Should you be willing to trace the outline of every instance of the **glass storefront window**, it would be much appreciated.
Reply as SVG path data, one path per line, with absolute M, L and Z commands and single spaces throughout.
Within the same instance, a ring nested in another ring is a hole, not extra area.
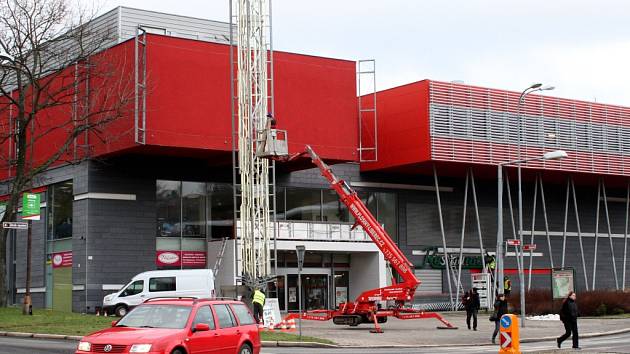
M 286 220 L 315 221 L 321 221 L 321 189 L 291 188 L 286 188 Z
M 285 189 L 282 187 L 276 187 L 276 216 L 277 220 L 286 220 L 285 207 Z
M 340 303 L 344 303 L 348 301 L 349 277 L 349 271 L 335 271 L 334 277 L 335 295 L 335 304 L 337 307 Z
M 214 239 L 228 238 L 232 238 L 234 233 L 233 228 L 234 209 L 233 190 L 231 185 L 225 184 L 211 183 L 213 184 L 208 184 L 208 196 L 209 202 L 207 219 L 208 217 L 210 228 L 210 237 Z
M 52 185 L 48 188 L 47 198 L 47 205 L 48 239 L 52 240 L 68 238 L 72 238 L 73 206 L 73 181 L 67 181 L 65 182 Z
M 385 229 L 392 239 L 396 242 L 398 242 L 397 231 L 397 198 L 396 194 L 392 193 L 375 193 L 378 207 L 378 219 L 381 224 L 384 224 Z
M 182 187 L 182 235 L 185 237 L 205 237 L 206 233 L 205 217 L 206 211 L 206 183 L 188 182 L 183 182 Z
M 322 207 L 323 211 L 323 221 L 334 222 L 349 222 L 350 219 L 349 212 L 345 205 L 341 201 L 337 194 L 334 190 L 323 190 L 323 203 Z
M 167 237 L 168 236 L 180 236 L 181 214 L 181 182 L 177 181 L 172 181 L 158 180 L 156 184 L 157 220 L 157 236 Z

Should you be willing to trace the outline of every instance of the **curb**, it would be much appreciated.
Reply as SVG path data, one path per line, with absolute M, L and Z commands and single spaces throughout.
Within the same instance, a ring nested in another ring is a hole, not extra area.
M 371 345 L 363 346 L 330 344 L 313 342 L 272 341 L 261 341 L 262 347 L 295 347 L 318 348 L 426 348 L 447 346 L 448 347 L 465 347 L 473 345 L 478 346 L 496 346 L 496 344 L 487 343 L 447 344 L 406 345 Z M 42 334 L 22 332 L 12 332 L 0 331 L 0 336 L 23 338 L 50 339 L 79 341 L 83 336 L 62 335 L 54 334 Z M 630 328 L 624 328 L 618 330 L 603 332 L 586 333 L 580 336 L 580 338 L 592 338 L 626 333 L 630 332 Z M 548 341 L 556 339 L 555 335 L 550 337 L 526 338 L 521 339 L 520 343 L 530 343 Z

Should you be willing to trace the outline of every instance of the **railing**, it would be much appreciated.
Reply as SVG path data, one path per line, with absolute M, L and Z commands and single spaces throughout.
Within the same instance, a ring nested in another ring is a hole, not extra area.
M 276 223 L 278 231 L 278 240 L 298 240 L 354 242 L 371 242 L 368 235 L 359 227 L 350 231 L 352 224 L 326 223 L 321 223 L 297 221 L 280 221 Z M 241 232 L 240 221 L 237 224 L 237 235 L 240 237 Z

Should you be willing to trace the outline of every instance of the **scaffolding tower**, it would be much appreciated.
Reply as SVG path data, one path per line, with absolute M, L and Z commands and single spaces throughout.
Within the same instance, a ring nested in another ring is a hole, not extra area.
M 264 133 L 267 121 L 267 116 L 273 108 L 273 98 L 271 30 L 271 19 L 270 0 L 232 0 L 230 4 L 230 13 L 231 71 L 232 85 L 234 172 L 235 213 L 237 236 L 235 255 L 240 265 L 241 283 L 252 288 L 264 287 L 265 283 L 272 279 L 271 264 L 275 257 L 275 246 L 272 257 L 271 237 L 275 232 L 275 177 L 274 164 L 267 159 L 256 157 L 256 144 Z M 236 39 L 232 34 L 236 27 Z

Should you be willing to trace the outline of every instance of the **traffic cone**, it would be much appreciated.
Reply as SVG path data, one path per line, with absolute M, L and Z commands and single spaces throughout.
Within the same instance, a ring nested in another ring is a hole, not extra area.
M 289 329 L 288 328 L 287 323 L 284 319 L 283 321 L 281 321 L 280 325 L 280 329 L 283 330 Z
M 288 322 L 289 331 L 290 330 L 295 330 L 296 328 L 296 324 L 294 319 L 290 319 Z
M 267 329 L 271 331 L 275 330 L 274 329 L 274 325 L 273 322 L 269 322 L 268 327 Z

